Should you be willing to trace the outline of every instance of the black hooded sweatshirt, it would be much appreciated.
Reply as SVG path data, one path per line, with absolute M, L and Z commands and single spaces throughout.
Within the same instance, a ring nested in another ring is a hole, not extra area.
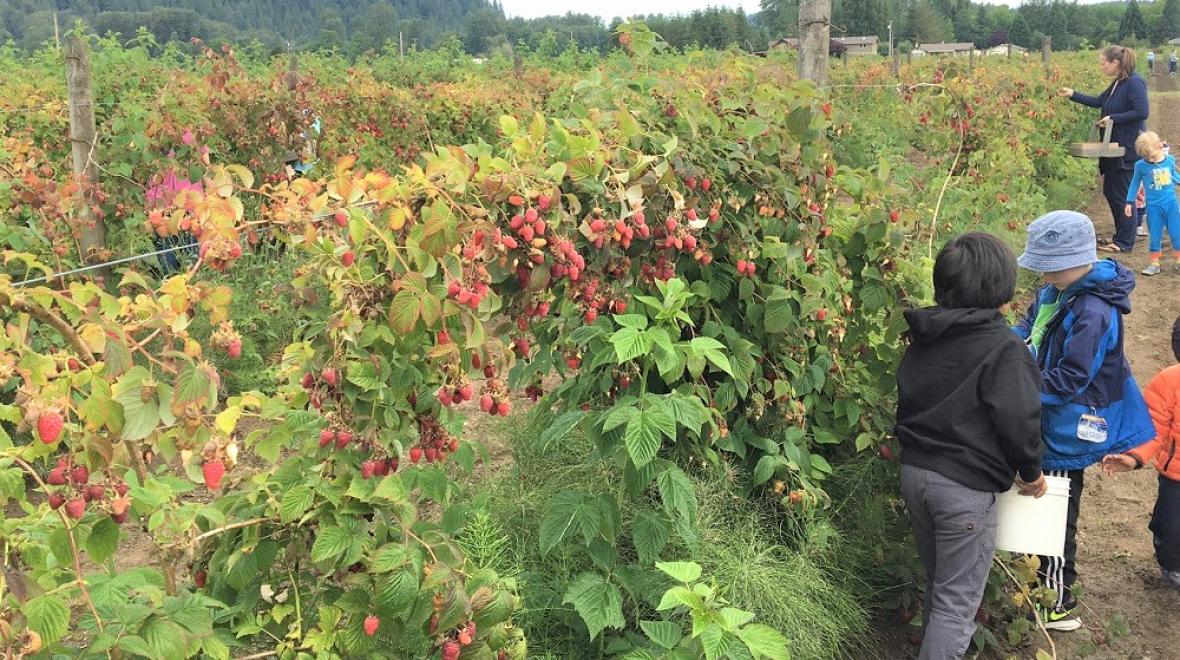
M 911 330 L 912 342 L 901 362 L 897 376 L 899 393 L 896 433 L 902 447 L 901 463 L 932 470 L 965 486 L 981 491 L 1002 492 L 1010 489 L 1017 473 L 1027 482 L 1040 476 L 1043 447 L 1041 436 L 1040 373 L 1030 351 L 1012 331 L 996 309 L 947 309 L 935 307 L 908 310 L 904 313 Z

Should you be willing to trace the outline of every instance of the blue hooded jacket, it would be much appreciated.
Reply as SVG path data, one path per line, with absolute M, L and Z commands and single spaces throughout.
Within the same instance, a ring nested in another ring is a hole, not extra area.
M 1095 262 L 1092 272 L 1060 294 L 1061 305 L 1050 323 L 1039 350 L 1032 347 L 1041 373 L 1042 433 L 1046 448 L 1042 463 L 1046 470 L 1081 470 L 1098 462 L 1107 454 L 1124 452 L 1153 439 L 1155 431 L 1148 409 L 1124 354 L 1122 316 L 1130 312 L 1130 294 L 1135 285 L 1134 273 L 1114 260 Z M 1040 289 L 1026 316 L 1013 330 L 1027 341 L 1041 304 L 1054 301 L 1059 292 L 1051 284 Z M 1098 442 L 1080 439 L 1078 429 L 1083 415 L 1101 418 L 1106 423 L 1106 440 Z

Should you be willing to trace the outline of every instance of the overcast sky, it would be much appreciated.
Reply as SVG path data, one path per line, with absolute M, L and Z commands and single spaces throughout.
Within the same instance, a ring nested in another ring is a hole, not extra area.
M 686 13 L 712 6 L 733 8 L 742 7 L 747 13 L 760 12 L 760 0 L 501 0 L 506 16 L 530 18 L 553 15 L 560 15 L 570 12 L 596 15 L 607 21 L 615 17 L 625 17 L 642 14 L 661 14 Z
M 645 14 L 685 14 L 712 6 L 736 8 L 741 6 L 748 13 L 760 12 L 760 0 L 501 0 L 506 14 L 510 17 L 534 18 L 543 16 L 560 15 L 570 12 L 596 15 L 607 21 L 615 17 L 625 18 L 629 16 Z M 989 4 L 1005 4 L 1018 7 L 1020 0 L 976 0 Z M 1081 4 L 1092 4 L 1104 0 L 1077 0 Z

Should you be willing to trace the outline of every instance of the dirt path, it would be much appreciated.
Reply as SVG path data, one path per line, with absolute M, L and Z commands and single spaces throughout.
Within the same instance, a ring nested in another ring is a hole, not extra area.
M 1083 621 L 1092 630 L 1099 630 L 1116 615 L 1125 616 L 1131 632 L 1086 657 L 1105 659 L 1162 659 L 1180 657 L 1180 629 L 1175 620 L 1180 608 L 1180 593 L 1164 585 L 1155 563 L 1151 536 L 1147 528 L 1155 498 L 1157 479 L 1155 470 L 1144 470 L 1107 479 L 1098 469 L 1088 470 L 1080 517 L 1078 569 L 1088 611 L 1084 610 Z M 1180 271 L 1166 265 L 1164 274 L 1152 277 L 1138 276 L 1131 314 L 1127 317 L 1125 347 L 1139 385 L 1144 386 L 1154 375 L 1174 362 L 1170 345 L 1170 327 L 1180 312 Z M 1174 144 L 1180 144 L 1180 86 L 1175 79 L 1156 75 L 1148 81 L 1152 91 L 1149 127 Z M 1105 200 L 1098 194 L 1084 210 L 1096 223 L 1100 236 L 1111 236 L 1113 225 Z M 1080 657 L 1085 634 L 1057 634 L 1060 658 Z M 1131 254 L 1119 258 L 1138 272 L 1148 263 L 1144 238 Z

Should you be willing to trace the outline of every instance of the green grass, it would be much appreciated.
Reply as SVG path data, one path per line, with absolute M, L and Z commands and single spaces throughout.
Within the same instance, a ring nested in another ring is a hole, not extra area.
M 713 472 L 696 476 L 701 542 L 696 553 L 673 543 L 662 553 L 665 560 L 693 560 L 703 565 L 706 576 L 716 581 L 733 606 L 756 613 L 757 620 L 780 630 L 790 640 L 793 657 L 819 659 L 845 657 L 868 631 L 869 614 L 859 592 L 862 582 L 851 579 L 842 555 L 843 539 L 824 514 L 807 515 L 788 524 L 784 512 L 747 496 L 738 484 L 738 475 Z M 580 434 L 566 438 L 560 446 L 540 450 L 519 425 L 505 426 L 505 433 L 511 434 L 516 462 L 478 487 L 486 502 L 487 518 L 468 529 L 468 535 L 482 539 L 465 545 L 483 549 L 494 547 L 494 553 L 477 550 L 479 561 L 518 578 L 525 609 L 518 618 L 537 657 L 599 658 L 597 644 L 591 644 L 575 613 L 561 602 L 566 587 L 580 573 L 593 568 L 586 554 L 562 545 L 543 558 L 539 549 L 538 524 L 547 502 L 560 491 L 618 492 L 622 475 L 610 464 L 586 460 L 593 448 Z M 635 605 L 625 600 L 624 611 L 632 626 L 637 618 L 656 618 L 652 611 L 635 611 Z M 625 530 L 631 509 L 646 503 L 636 498 L 624 501 L 622 508 Z M 495 530 L 486 529 L 492 520 Z
M 292 305 L 295 298 L 290 286 L 295 270 L 304 262 L 302 255 L 279 251 L 272 246 L 260 246 L 256 252 L 248 252 L 228 272 L 208 278 L 210 284 L 230 287 L 233 293 L 229 315 L 242 339 L 242 353 L 238 359 L 230 359 L 220 350 L 205 342 L 217 328 L 210 325 L 207 315 L 198 314 L 190 330 L 194 337 L 206 346 L 205 356 L 218 367 L 223 379 L 223 391 L 230 396 L 250 390 L 272 391 L 275 383 L 275 371 L 284 348 L 291 342 L 308 310 L 295 310 Z

